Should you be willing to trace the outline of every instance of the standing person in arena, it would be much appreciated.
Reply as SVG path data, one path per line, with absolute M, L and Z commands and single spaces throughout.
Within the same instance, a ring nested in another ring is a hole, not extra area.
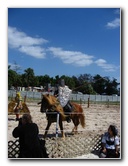
M 54 97 L 55 95 L 58 99 L 60 103 L 60 104 L 63 108 L 66 115 L 68 115 L 66 119 L 69 124 L 71 121 L 70 114 L 72 111 L 72 106 L 69 100 L 70 96 L 70 95 L 72 91 L 73 90 L 69 89 L 69 87 L 65 85 L 65 83 L 64 79 L 61 79 L 59 82 L 59 86 L 58 84 L 54 93 Z
M 20 118 L 20 112 L 23 107 L 22 106 L 22 97 L 20 93 L 21 92 L 17 92 L 16 94 L 15 101 L 16 103 L 14 109 L 13 109 L 15 113 L 16 117 L 16 121 L 18 121 Z
M 30 114 L 24 114 L 20 119 L 19 121 L 19 125 L 13 130 L 12 135 L 16 138 L 20 137 L 19 138 L 20 150 L 19 158 L 48 158 L 48 156 L 44 145 L 43 148 L 40 143 L 39 136 L 38 138 L 39 130 L 37 124 L 36 124 L 32 122 L 32 118 Z
M 117 134 L 118 134 L 118 132 L 115 126 L 114 125 L 110 125 L 108 129 L 108 132 L 105 133 L 102 138 L 101 144 L 102 148 L 100 156 L 100 158 L 118 158 L 119 156 L 119 138 Z

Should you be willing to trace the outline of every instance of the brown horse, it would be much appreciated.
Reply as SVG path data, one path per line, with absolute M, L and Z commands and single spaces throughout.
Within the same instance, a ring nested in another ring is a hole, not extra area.
M 57 121 L 57 114 L 58 112 L 60 116 L 59 117 L 59 125 L 62 135 L 63 138 L 65 138 L 65 135 L 63 129 L 63 125 L 62 121 L 65 121 L 67 116 L 67 114 L 66 116 L 63 109 L 57 100 L 56 97 L 48 94 L 46 94 L 42 96 L 42 101 L 37 104 L 41 104 L 41 109 L 39 110 L 43 113 L 46 113 L 47 118 L 48 122 L 47 127 L 46 127 L 44 136 L 45 138 L 47 134 L 50 127 L 52 123 Z M 82 108 L 79 104 L 72 102 L 71 104 L 73 109 L 72 110 L 71 114 L 70 112 L 70 117 L 72 120 L 74 124 L 74 129 L 73 127 L 72 132 L 77 133 L 77 128 L 80 123 L 83 128 L 85 127 L 85 117 L 83 113 L 83 109 Z

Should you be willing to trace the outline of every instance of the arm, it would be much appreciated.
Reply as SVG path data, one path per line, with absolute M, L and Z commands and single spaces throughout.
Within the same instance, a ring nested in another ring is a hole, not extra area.
M 106 150 L 106 135 L 105 133 L 102 137 L 101 144 L 102 150 L 105 154 Z
M 20 136 L 20 127 L 16 127 L 13 131 L 12 134 L 14 138 L 16 138 Z
M 105 143 L 101 143 L 102 151 L 104 153 L 106 153 L 107 149 L 106 151 L 106 144 Z
M 20 99 L 17 107 L 17 109 L 22 109 L 22 101 Z
M 119 152 L 119 146 L 120 144 L 119 137 L 116 136 L 115 139 L 115 146 L 116 154 L 120 153 Z
M 117 155 L 119 152 L 119 145 L 117 145 L 115 146 L 116 152 Z
M 59 94 L 58 90 L 59 89 L 55 90 L 54 95 L 56 97 L 58 97 L 58 92 Z
M 12 133 L 13 137 L 17 138 L 18 137 L 20 136 L 22 129 L 22 118 L 20 118 L 18 126 L 14 129 Z

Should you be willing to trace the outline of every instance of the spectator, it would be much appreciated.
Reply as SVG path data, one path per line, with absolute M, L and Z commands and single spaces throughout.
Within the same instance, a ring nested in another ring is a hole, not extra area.
M 37 124 L 33 123 L 32 120 L 32 119 L 30 114 L 25 114 L 21 117 L 23 118 L 20 118 L 18 126 L 13 130 L 12 134 L 15 138 L 19 137 L 20 151 L 19 158 L 48 158 L 48 155 L 47 155 L 45 147 L 42 148 L 40 142 L 39 137 L 38 139 L 38 134 L 39 132 Z
M 108 129 L 108 132 L 107 132 L 103 135 L 101 143 L 102 149 L 101 151 L 100 158 L 119 158 L 119 138 L 117 134 L 118 134 L 118 132 L 115 126 L 114 125 L 110 125 Z

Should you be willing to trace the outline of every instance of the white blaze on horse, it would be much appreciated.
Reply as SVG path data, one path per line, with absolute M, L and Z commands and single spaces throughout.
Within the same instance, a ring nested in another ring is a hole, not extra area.
M 57 121 L 57 113 L 61 114 L 60 115 L 59 122 L 59 124 L 62 135 L 63 138 L 65 138 L 65 135 L 63 129 L 63 125 L 62 121 L 66 121 L 67 114 L 66 116 L 65 113 L 62 106 L 61 106 L 56 97 L 48 94 L 46 94 L 42 96 L 42 101 L 37 104 L 41 104 L 41 109 L 39 110 L 43 113 L 46 113 L 47 119 L 48 120 L 47 127 L 46 126 L 44 137 L 46 137 L 49 129 L 52 123 Z M 78 103 L 71 102 L 72 108 L 72 112 L 70 114 L 70 119 L 71 117 L 73 124 L 74 122 L 74 129 L 73 127 L 72 132 L 77 133 L 77 130 L 79 123 L 84 129 L 85 125 L 85 116 L 83 112 L 83 110 L 81 106 L 82 105 L 76 104 Z

